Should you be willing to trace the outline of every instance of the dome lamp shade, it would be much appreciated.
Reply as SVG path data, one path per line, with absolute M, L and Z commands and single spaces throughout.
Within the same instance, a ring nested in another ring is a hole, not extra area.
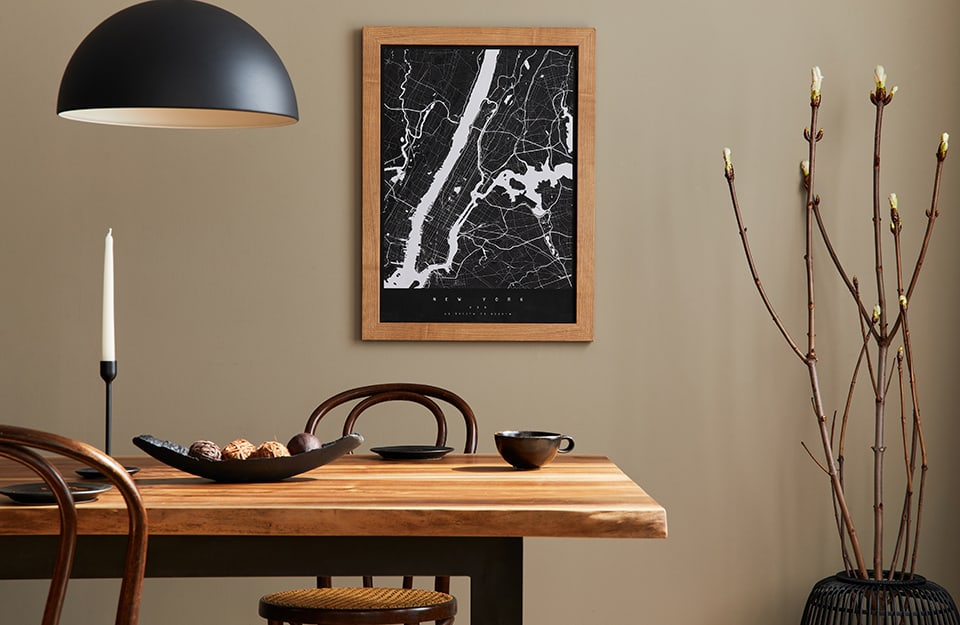
M 234 128 L 282 126 L 297 123 L 299 116 L 294 86 L 278 54 L 254 28 L 232 13 L 209 4 L 193 0 L 151 0 L 121 10 L 104 21 L 82 41 L 68 63 L 61 81 L 57 106 L 58 115 L 73 120 L 116 125 L 165 128 Z

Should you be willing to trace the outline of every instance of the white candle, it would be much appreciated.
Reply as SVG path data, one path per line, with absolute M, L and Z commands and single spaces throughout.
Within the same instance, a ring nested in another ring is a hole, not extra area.
M 108 229 L 105 241 L 103 278 L 102 332 L 102 340 L 101 361 L 116 361 L 115 347 L 114 302 L 113 242 L 112 229 Z

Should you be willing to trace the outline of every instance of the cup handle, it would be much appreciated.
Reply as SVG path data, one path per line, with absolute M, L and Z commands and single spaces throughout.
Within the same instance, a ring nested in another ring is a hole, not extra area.
M 563 454 L 571 452 L 575 446 L 575 440 L 570 436 L 564 435 L 560 437 L 562 442 L 561 445 L 557 452 Z M 567 443 L 563 446 L 563 442 Z

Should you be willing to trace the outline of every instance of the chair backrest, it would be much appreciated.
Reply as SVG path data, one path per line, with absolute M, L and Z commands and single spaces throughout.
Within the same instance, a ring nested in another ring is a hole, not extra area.
M 476 453 L 478 436 L 476 416 L 470 406 L 458 395 L 444 388 L 429 385 L 412 383 L 385 383 L 354 388 L 339 393 L 322 402 L 311 414 L 305 427 L 305 432 L 314 433 L 320 420 L 335 408 L 353 401 L 357 402 L 348 413 L 342 431 L 343 435 L 351 434 L 360 414 L 372 406 L 389 401 L 406 401 L 420 404 L 428 409 L 433 415 L 437 424 L 436 446 L 445 446 L 447 437 L 447 424 L 443 409 L 434 399 L 438 399 L 454 407 L 460 412 L 465 424 L 465 438 L 464 453 L 471 454 Z M 435 580 L 435 590 L 450 593 L 450 577 L 438 576 Z M 329 576 L 318 576 L 317 581 L 319 587 L 329 587 L 333 584 Z M 404 576 L 403 581 L 403 588 L 412 588 L 412 576 Z M 363 585 L 369 587 L 374 584 L 371 576 L 363 576 Z
M 404 401 L 417 403 L 427 408 L 433 415 L 437 424 L 436 446 L 446 446 L 447 432 L 447 424 L 443 410 L 434 399 L 438 399 L 454 407 L 461 413 L 466 428 L 464 453 L 475 453 L 477 446 L 477 423 L 473 410 L 460 396 L 444 388 L 424 384 L 406 383 L 386 383 L 359 387 L 340 392 L 321 403 L 310 416 L 305 427 L 306 432 L 315 433 L 317 425 L 322 418 L 336 407 L 353 401 L 357 401 L 347 416 L 343 428 L 343 435 L 351 434 L 360 414 L 372 406 L 389 401 Z
M 147 521 L 143 503 L 136 485 L 124 468 L 112 458 L 91 445 L 59 435 L 12 425 L 0 425 L 0 457 L 6 457 L 31 469 L 47 484 L 56 499 L 59 510 L 61 523 L 60 540 L 42 621 L 42 625 L 55 625 L 59 622 L 76 548 L 78 527 L 76 506 L 68 484 L 61 473 L 51 461 L 49 455 L 40 455 L 39 451 L 51 453 L 78 461 L 99 471 L 123 496 L 128 510 L 129 524 L 128 541 L 115 625 L 137 625 L 147 550 Z

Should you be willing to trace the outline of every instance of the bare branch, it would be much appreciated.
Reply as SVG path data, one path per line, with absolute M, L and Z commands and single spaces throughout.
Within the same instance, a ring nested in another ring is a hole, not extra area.
M 874 442 L 872 447 L 874 454 L 874 554 L 873 562 L 874 578 L 880 579 L 882 572 L 883 528 L 883 464 L 884 442 L 884 391 L 885 385 L 883 379 L 887 350 L 887 321 L 886 300 L 883 273 L 880 204 L 880 161 L 883 112 L 886 101 L 882 85 L 878 85 L 875 103 L 876 109 L 873 163 L 873 213 L 875 270 L 879 312 L 879 337 L 877 355 L 877 373 L 879 377 L 876 384 Z
M 911 561 L 910 576 L 914 574 L 918 551 L 927 471 L 928 467 L 927 453 L 923 431 L 917 381 L 908 318 L 906 300 L 902 300 L 901 308 L 902 330 L 909 382 L 910 393 L 913 410 L 913 424 L 915 435 L 915 439 L 919 446 L 921 463 L 921 473 L 920 484 L 917 494 L 917 510 L 916 525 L 914 530 L 913 551 Z M 915 455 L 911 468 L 911 474 L 915 465 Z
M 908 299 L 912 298 L 926 254 L 936 219 L 939 215 L 938 209 L 940 188 L 943 166 L 947 152 L 942 142 L 937 152 L 937 160 L 930 208 L 926 211 L 927 223 L 923 239 L 916 263 L 906 293 Z M 896 334 L 903 317 L 898 317 L 891 334 Z
M 820 202 L 815 192 L 816 156 L 816 144 L 823 137 L 822 130 L 817 130 L 818 114 L 821 98 L 818 88 L 811 100 L 811 114 L 810 131 L 808 135 L 808 153 L 809 173 L 805 181 L 807 196 L 806 208 L 805 259 L 808 301 L 808 352 L 805 358 L 814 399 L 814 407 L 820 431 L 824 454 L 834 494 L 843 524 L 849 537 L 860 576 L 866 578 L 867 571 L 857 531 L 848 507 L 843 486 L 834 456 L 831 437 L 826 421 L 818 374 L 815 341 L 814 268 L 812 250 L 814 205 Z
M 774 323 L 794 353 L 802 360 L 806 361 L 806 356 L 799 348 L 787 331 L 769 300 L 761 283 L 750 248 L 742 218 L 734 182 L 734 169 L 730 165 L 726 170 L 726 176 L 740 236 L 748 265 L 756 287 L 764 304 Z
M 855 277 L 851 280 L 847 275 L 837 254 L 823 222 L 820 207 L 820 198 L 817 197 L 813 206 L 813 213 L 815 217 L 822 240 L 828 253 L 831 258 L 840 277 L 846 286 L 859 310 L 861 318 L 869 324 L 871 318 L 870 314 L 860 296 L 859 290 Z M 871 324 L 870 331 L 876 338 L 880 338 Z
M 904 387 L 904 373 L 903 369 L 904 353 L 901 347 L 897 353 L 896 362 L 897 366 L 899 390 L 899 404 L 905 473 L 907 480 L 899 528 L 894 550 L 889 569 L 889 578 L 893 577 L 904 541 L 907 537 L 910 520 L 910 505 L 913 489 L 908 447 Z
M 866 335 L 864 335 L 864 342 L 861 346 L 851 379 L 845 404 L 842 417 L 841 430 L 838 451 L 840 458 L 844 455 L 846 433 L 849 415 L 860 367 L 866 354 L 868 354 L 868 345 Z
M 813 454 L 807 446 L 802 440 L 801 445 L 808 454 L 811 459 L 823 472 L 829 476 L 830 472 L 828 468 L 823 465 Z

